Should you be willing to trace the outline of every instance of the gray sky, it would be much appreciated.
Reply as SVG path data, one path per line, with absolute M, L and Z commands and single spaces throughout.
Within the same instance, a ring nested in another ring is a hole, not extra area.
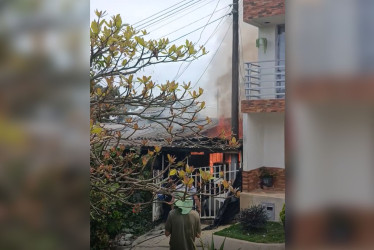
M 177 63 L 161 64 L 147 68 L 144 74 L 151 74 L 153 80 L 160 83 L 170 80 L 176 80 L 179 82 L 187 82 L 191 81 L 192 86 L 204 88 L 205 92 L 202 98 L 206 101 L 207 105 L 205 114 L 215 118 L 219 113 L 227 115 L 226 104 L 227 98 L 231 89 L 231 66 L 232 16 L 227 16 L 215 22 L 174 42 L 176 44 L 183 44 L 187 39 L 200 45 L 204 45 L 209 53 L 191 63 Z M 150 33 L 148 37 L 154 39 L 162 38 L 166 35 L 171 41 L 196 29 L 223 16 L 231 11 L 232 0 L 180 0 L 159 0 L 155 1 L 147 0 L 91 0 L 90 13 L 91 19 L 95 18 L 94 10 L 105 10 L 109 17 L 113 15 L 120 14 L 124 23 L 133 24 L 143 19 L 153 16 L 152 18 L 159 18 L 156 20 L 150 20 L 146 29 Z M 244 52 L 240 54 L 244 61 L 248 60 L 253 61 L 257 54 L 254 42 L 257 37 L 257 29 L 251 25 L 240 22 L 241 30 L 241 47 Z M 161 14 L 153 15 L 178 3 L 183 2 L 167 10 Z M 217 87 L 219 77 L 221 80 L 221 86 Z M 217 90 L 222 100 L 217 99 Z M 164 17 L 162 21 L 152 24 L 154 22 Z M 181 10 L 180 12 L 173 14 L 176 10 Z M 249 53 L 247 47 L 252 48 Z M 183 4 L 183 8 L 177 8 Z M 221 43 L 221 46 L 217 52 L 217 49 Z M 219 112 L 217 107 L 221 107 Z M 242 5 L 242 1 L 238 2 Z

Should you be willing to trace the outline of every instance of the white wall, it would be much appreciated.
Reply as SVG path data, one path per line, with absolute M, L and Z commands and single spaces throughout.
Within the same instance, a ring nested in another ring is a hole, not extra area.
M 273 113 L 265 115 L 263 122 L 264 126 L 264 150 L 263 165 L 270 167 L 279 167 L 284 168 L 285 163 L 284 154 L 284 147 L 285 149 L 284 142 L 284 114 L 276 113 L 278 114 Z
M 261 27 L 259 28 L 258 33 L 258 38 L 266 38 L 267 40 L 267 49 L 265 53 L 264 54 L 263 48 L 259 48 L 258 53 L 258 59 L 259 61 L 270 60 L 275 60 L 276 58 L 276 44 L 277 26 L 275 25 L 271 25 L 273 26 Z
M 243 169 L 246 171 L 258 168 L 263 166 L 284 168 L 284 113 L 269 113 L 249 114 L 243 113 Z M 258 50 L 258 61 L 262 61 L 275 60 L 277 51 L 276 41 L 277 33 L 277 25 L 268 25 L 270 26 L 259 27 L 258 38 L 267 38 L 267 49 L 265 54 L 261 46 Z M 275 83 L 275 75 L 264 76 L 263 80 L 270 81 L 262 86 L 272 87 Z M 261 65 L 263 67 L 274 67 L 276 62 L 269 62 Z M 270 89 L 268 90 L 262 90 L 262 93 L 274 93 L 276 89 Z M 267 71 L 274 74 L 275 68 L 263 70 L 263 73 L 268 73 L 264 71 Z
M 275 85 L 275 80 L 276 78 L 274 74 L 275 70 L 276 62 L 273 61 L 276 59 L 276 52 L 277 46 L 276 42 L 277 32 L 277 25 L 270 25 L 272 26 L 259 27 L 258 38 L 267 38 L 267 48 L 265 52 L 263 47 L 261 45 L 258 49 L 258 60 L 262 69 L 261 72 L 263 74 L 270 74 L 268 75 L 263 75 L 261 80 L 266 82 L 261 84 L 261 87 L 268 87 L 271 89 L 262 89 L 261 92 L 263 94 L 275 94 L 275 89 L 270 87 L 272 87 Z M 263 61 L 272 61 L 270 62 L 261 62 Z M 272 96 L 267 96 L 268 98 Z
M 251 115 L 244 113 L 243 116 L 243 170 L 247 171 L 253 169 L 257 168 L 262 164 L 263 158 L 263 152 L 264 144 L 263 127 L 261 123 L 257 118 L 256 115 Z
M 284 160 L 284 113 L 261 113 L 257 114 L 243 114 L 243 128 L 244 134 L 243 147 L 243 169 L 247 171 L 258 168 L 263 166 L 284 168 L 285 165 Z
M 274 212 L 275 218 L 274 222 L 275 221 L 281 221 L 279 215 L 282 209 L 285 202 L 285 198 L 284 193 L 275 195 L 271 194 L 266 194 L 266 195 L 258 193 L 251 193 L 245 192 L 240 195 L 240 208 L 241 210 L 246 209 L 254 205 L 259 205 L 265 203 L 273 203 L 275 206 Z

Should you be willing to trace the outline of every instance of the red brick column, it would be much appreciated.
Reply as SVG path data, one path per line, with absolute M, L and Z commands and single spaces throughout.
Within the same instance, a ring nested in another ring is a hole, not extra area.
M 248 171 L 243 171 L 242 178 L 242 191 L 245 192 L 249 192 L 261 188 L 260 185 L 260 173 L 259 168 L 256 169 Z M 270 172 L 275 174 L 272 187 L 263 187 L 264 190 L 281 191 L 285 191 L 285 169 L 283 168 L 266 167 L 266 169 Z
M 257 18 L 273 16 L 285 14 L 285 0 L 244 0 L 243 3 L 243 17 L 244 21 L 246 21 Z
M 272 112 L 284 112 L 285 110 L 285 100 L 283 99 L 265 99 L 263 100 L 242 100 L 241 103 L 241 112 L 244 113 L 259 113 L 263 112 L 267 113 Z

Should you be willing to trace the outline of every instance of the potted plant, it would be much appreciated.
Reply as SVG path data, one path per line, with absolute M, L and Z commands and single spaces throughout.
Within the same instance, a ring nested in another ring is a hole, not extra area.
M 267 39 L 265 38 L 259 38 L 257 39 L 256 40 L 256 47 L 258 48 L 263 47 L 264 54 L 265 52 L 266 54 L 267 46 Z
M 271 187 L 273 186 L 273 180 L 275 176 L 275 173 L 271 173 L 269 170 L 264 167 L 262 167 L 258 170 L 260 170 L 260 177 L 259 175 L 261 182 L 260 184 L 261 186 L 262 189 L 264 187 L 262 186 Z

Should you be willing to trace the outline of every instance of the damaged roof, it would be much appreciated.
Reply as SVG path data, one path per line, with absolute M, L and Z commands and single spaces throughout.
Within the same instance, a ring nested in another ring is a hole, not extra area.
M 230 132 L 227 128 L 227 124 L 229 124 L 230 119 L 225 119 L 229 122 L 225 122 L 225 126 L 222 125 L 222 120 L 216 119 L 212 119 L 210 123 L 204 126 L 198 135 L 189 129 L 175 128 L 173 132 L 179 135 L 170 140 L 170 135 L 162 125 L 156 123 L 142 122 L 138 124 L 140 129 L 135 131 L 134 134 L 129 134 L 130 131 L 125 131 L 126 127 L 124 125 L 118 124 L 108 123 L 104 125 L 105 128 L 114 131 L 121 131 L 122 134 L 120 143 L 127 146 L 142 147 L 149 147 L 160 146 L 164 148 L 177 149 L 212 150 L 216 152 L 218 151 L 223 152 L 238 152 L 241 147 L 241 140 L 239 140 L 239 147 L 237 148 L 228 147 L 227 143 L 220 138 L 224 129 L 227 136 Z

